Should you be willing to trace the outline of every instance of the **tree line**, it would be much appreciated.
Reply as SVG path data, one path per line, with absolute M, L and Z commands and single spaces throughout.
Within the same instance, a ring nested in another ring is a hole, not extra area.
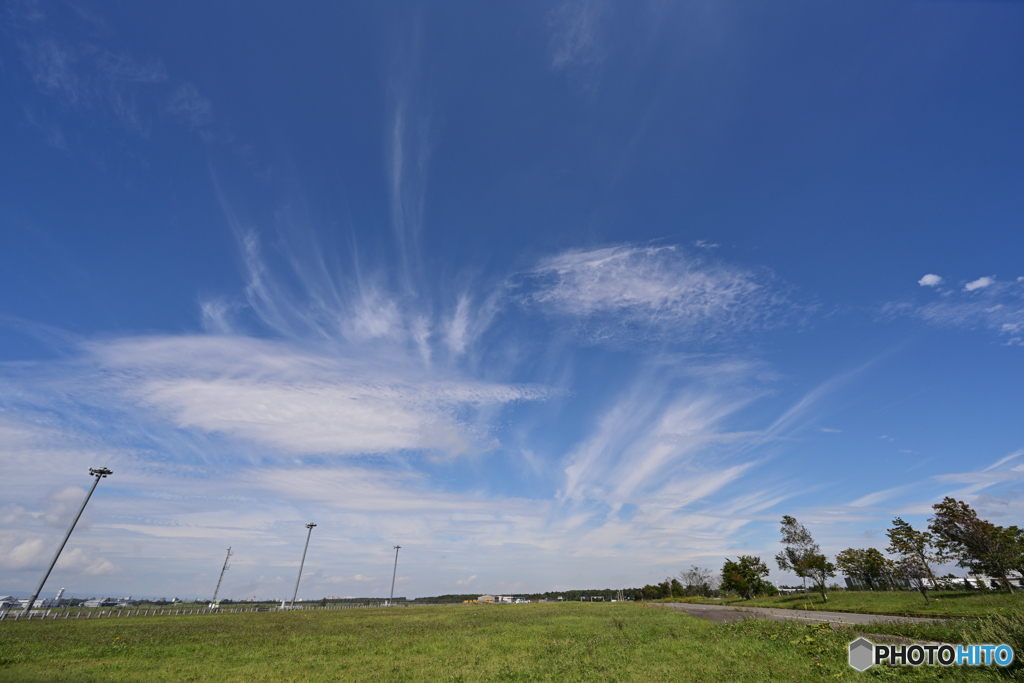
M 928 587 L 961 580 L 952 576 L 936 577 L 932 566 L 954 561 L 974 574 L 988 575 L 1006 590 L 1013 592 L 1014 586 L 1012 572 L 1018 572 L 1024 578 L 1024 531 L 1016 526 L 1002 527 L 983 519 L 965 502 L 946 497 L 934 506 L 927 530 L 918 530 L 897 516 L 887 531 L 889 559 L 876 548 L 849 548 L 838 553 L 833 562 L 822 552 L 809 531 L 792 516 L 786 515 L 781 519 L 782 551 L 774 558 L 780 570 L 792 572 L 807 582 L 827 601 L 827 581 L 839 570 L 870 590 L 892 589 L 908 586 L 919 591 L 928 603 Z M 720 575 L 720 590 L 734 592 L 747 599 L 760 595 L 773 595 L 779 591 L 766 580 L 770 570 L 760 557 L 741 555 L 736 560 L 726 559 Z M 708 582 L 700 580 L 692 587 L 687 577 L 693 577 L 694 568 L 681 574 L 680 590 L 684 594 L 701 594 Z

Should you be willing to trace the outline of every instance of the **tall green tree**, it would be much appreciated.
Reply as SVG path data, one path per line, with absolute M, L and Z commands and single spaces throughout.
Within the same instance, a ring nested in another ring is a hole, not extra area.
M 872 592 L 884 581 L 886 566 L 886 558 L 876 548 L 858 549 L 849 548 L 837 554 L 835 563 L 837 567 L 851 577 L 866 585 Z
M 836 568 L 834 564 L 830 562 L 824 554 L 818 553 L 811 556 L 810 561 L 807 566 L 807 575 L 826 603 L 828 598 L 827 591 L 827 580 L 836 575 Z
M 886 558 L 883 568 L 883 582 L 888 590 L 896 590 L 899 586 L 899 578 L 901 574 L 894 559 Z
M 947 497 L 933 506 L 934 515 L 930 520 L 929 528 L 936 537 L 938 550 L 945 556 L 957 560 L 959 566 L 968 568 L 975 574 L 987 574 L 995 578 L 1009 591 L 1014 591 L 1008 575 L 1016 562 L 1014 555 L 1015 541 L 1006 530 L 978 517 L 977 513 L 965 502 Z
M 717 586 L 712 570 L 692 565 L 690 569 L 680 572 L 679 578 L 687 596 L 710 596 Z
M 1009 548 L 1011 557 L 1010 566 L 1020 574 L 1022 586 L 1024 583 L 1024 529 L 1021 529 L 1016 526 L 1011 526 L 1004 529 L 1007 536 L 1006 542 Z
M 819 546 L 813 539 L 809 531 L 792 516 L 786 515 L 781 520 L 782 542 L 785 548 L 775 558 L 780 570 L 789 571 L 804 579 L 809 579 L 827 602 L 826 584 L 829 577 L 835 576 L 835 567 L 820 550 Z
M 934 586 L 935 578 L 931 565 L 942 560 L 941 554 L 936 546 L 936 540 L 933 534 L 926 531 L 917 531 L 908 523 L 898 517 L 893 520 L 893 526 L 886 532 L 890 542 L 887 551 L 897 556 L 896 567 L 899 573 L 915 588 L 921 593 L 927 604 L 930 604 L 927 592 L 928 585 L 925 579 L 930 579 Z
M 739 556 L 735 562 L 727 558 L 723 566 L 721 578 L 721 590 L 734 591 L 746 599 L 770 592 L 768 588 L 769 584 L 764 579 L 769 575 L 769 567 L 756 556 L 745 556 Z
M 917 531 L 908 523 L 898 517 L 893 520 L 893 526 L 886 532 L 890 542 L 887 551 L 900 557 L 910 556 L 915 558 L 928 577 L 934 581 L 935 577 L 930 565 L 940 560 L 934 535 L 926 531 Z

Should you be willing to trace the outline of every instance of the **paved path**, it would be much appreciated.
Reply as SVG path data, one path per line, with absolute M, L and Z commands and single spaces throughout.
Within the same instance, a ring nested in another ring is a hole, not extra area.
M 717 623 L 722 623 L 749 618 L 769 619 L 774 621 L 795 620 L 810 623 L 822 623 L 845 624 L 859 626 L 875 622 L 890 622 L 937 623 L 940 619 L 900 617 L 887 615 L 859 614 L 834 612 L 733 606 L 683 603 L 649 603 L 681 611 L 693 616 L 710 620 Z

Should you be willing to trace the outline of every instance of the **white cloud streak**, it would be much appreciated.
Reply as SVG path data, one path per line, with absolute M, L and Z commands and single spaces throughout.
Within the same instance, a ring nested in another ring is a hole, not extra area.
M 889 316 L 909 316 L 936 326 L 969 329 L 986 329 L 999 335 L 1009 345 L 1024 345 L 1024 280 L 1002 281 L 986 276 L 967 283 L 961 290 L 944 289 L 938 286 L 934 288 L 939 299 L 920 303 L 904 301 L 890 303 L 883 306 L 883 314 Z
M 705 339 L 752 329 L 761 329 L 781 323 L 793 309 L 784 292 L 778 290 L 768 276 L 690 256 L 676 247 L 617 246 L 590 250 L 572 250 L 543 260 L 528 276 L 526 299 L 550 312 L 583 320 L 592 339 L 612 341 L 623 338 L 644 336 Z
M 597 64 L 603 59 L 603 51 L 600 38 L 602 27 L 602 17 L 606 10 L 605 3 L 601 0 L 564 0 L 552 10 L 550 17 L 551 43 L 551 68 L 556 71 L 572 70 Z
M 209 125 L 214 120 L 211 101 L 200 94 L 194 85 L 187 82 L 178 86 L 170 96 L 165 107 L 166 111 L 178 117 L 194 129 Z
M 244 337 L 189 337 L 128 339 L 89 348 L 102 367 L 116 372 L 122 392 L 171 417 L 178 426 L 226 434 L 262 443 L 278 452 L 341 455 L 378 454 L 407 450 L 433 450 L 455 455 L 472 450 L 474 438 L 461 418 L 469 410 L 542 399 L 549 393 L 541 388 L 496 384 L 429 374 L 403 355 L 382 353 L 372 359 L 319 355 L 281 343 L 264 342 Z
M 111 35 L 113 29 L 102 20 L 78 8 L 71 12 L 50 6 L 52 16 L 13 18 L 18 12 L 12 11 L 7 27 L 9 34 L 20 49 L 22 64 L 41 97 L 29 99 L 22 104 L 26 119 L 44 133 L 52 146 L 67 149 L 69 139 L 80 144 L 85 136 L 66 136 L 61 128 L 93 124 L 107 125 L 107 120 L 112 118 L 129 134 L 143 138 L 149 137 L 155 122 L 169 114 L 208 141 L 214 140 L 208 128 L 213 122 L 213 105 L 192 83 L 174 82 L 161 60 L 139 59 L 123 50 L 107 48 L 102 37 Z

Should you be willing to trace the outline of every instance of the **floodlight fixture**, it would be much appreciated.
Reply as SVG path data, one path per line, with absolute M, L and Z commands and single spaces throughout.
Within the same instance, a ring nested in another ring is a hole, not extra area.
M 93 483 L 68 529 L 54 556 L 46 570 L 39 584 L 24 609 L 23 614 L 28 615 L 33 606 L 47 579 L 55 565 L 73 530 L 77 523 L 100 480 L 113 473 L 112 471 L 105 467 L 99 468 L 89 468 L 89 474 L 95 478 Z
M 316 524 L 311 522 L 305 525 L 308 530 L 307 539 L 300 564 L 300 568 L 296 583 L 296 585 L 290 607 L 294 607 L 295 602 L 302 574 L 305 559 L 311 534 L 313 528 L 317 526 Z

